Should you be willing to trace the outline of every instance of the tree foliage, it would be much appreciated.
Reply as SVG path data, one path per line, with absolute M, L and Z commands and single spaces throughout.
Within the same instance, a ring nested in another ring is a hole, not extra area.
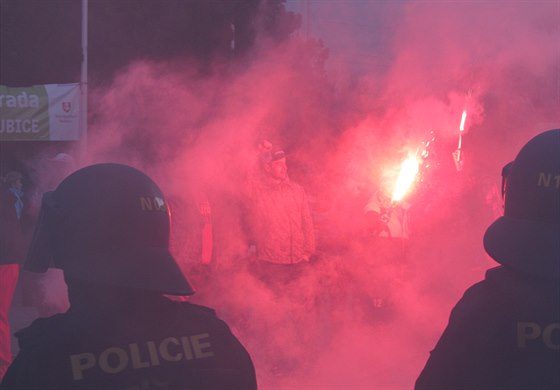
M 90 0 L 88 10 L 88 61 L 90 82 L 110 79 L 114 72 L 136 59 L 171 60 L 181 58 L 192 59 L 200 63 L 201 68 L 217 60 L 224 62 L 233 61 L 251 50 L 258 34 L 264 34 L 278 41 L 285 40 L 299 25 L 298 16 L 285 10 L 284 0 L 130 0 L 106 1 Z M 75 82 L 79 80 L 81 57 L 81 0 L 1 0 L 1 21 L 0 84 L 16 86 L 39 84 Z
M 294 34 L 301 26 L 301 15 L 286 11 L 285 0 L 88 0 L 88 78 L 91 92 L 115 81 L 115 77 L 132 63 L 141 59 L 161 64 L 153 69 L 172 69 L 165 64 L 193 64 L 203 78 L 216 70 L 227 70 L 216 79 L 228 84 L 235 77 L 245 73 L 266 56 L 272 68 L 280 61 L 291 76 L 288 82 L 299 86 L 298 93 L 275 106 L 274 125 L 283 135 L 283 142 L 288 148 L 305 147 L 307 141 L 317 143 L 317 133 L 328 127 L 327 119 L 320 123 L 311 117 L 309 107 L 322 107 L 328 113 L 331 106 L 324 67 L 329 52 L 320 41 L 308 40 Z M 81 0 L 0 0 L 0 84 L 14 87 L 44 84 L 79 82 L 82 55 L 81 44 Z M 122 134 L 124 144 L 131 150 L 141 153 L 143 159 L 161 159 L 161 150 L 155 136 L 148 136 L 154 131 L 146 120 L 145 127 L 134 128 L 145 136 L 140 138 L 136 134 Z M 205 121 L 210 121 L 219 116 L 223 104 L 214 104 L 200 113 L 199 122 L 178 138 L 177 142 L 186 142 L 204 129 Z M 30 149 L 34 142 L 12 142 L 3 146 L 2 160 L 19 160 L 23 153 L 34 154 Z M 92 108 L 89 112 L 89 124 L 96 123 L 98 112 Z M 225 98 L 212 89 L 216 103 Z M 48 146 L 37 142 L 37 151 Z M 89 102 L 93 105 L 97 102 L 92 98 Z

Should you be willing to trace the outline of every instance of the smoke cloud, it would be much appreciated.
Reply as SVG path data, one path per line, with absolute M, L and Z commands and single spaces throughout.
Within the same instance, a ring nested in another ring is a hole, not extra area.
M 305 40 L 304 33 L 279 47 L 262 42 L 257 56 L 226 70 L 218 65 L 201 76 L 195 63 L 138 61 L 121 70 L 109 86 L 91 91 L 88 149 L 73 151 L 81 165 L 108 161 L 128 163 L 141 169 L 154 178 L 168 196 L 173 218 L 173 252 L 198 291 L 192 301 L 214 307 L 246 346 L 255 361 L 260 388 L 410 389 L 446 324 L 449 311 L 467 286 L 482 278 L 485 270 L 496 264 L 482 251 L 483 230 L 502 212 L 499 188 L 501 166 L 513 159 L 522 145 L 541 131 L 560 126 L 560 4 L 556 1 L 443 2 L 435 1 L 376 2 L 312 2 L 315 21 L 328 25 L 333 44 Z M 287 284 L 280 295 L 247 272 L 246 244 L 243 232 L 241 203 L 257 159 L 256 145 L 265 138 L 286 149 L 290 177 L 304 186 L 310 196 L 318 242 L 318 260 L 311 263 L 302 278 Z M 421 169 L 421 179 L 406 199 L 410 213 L 411 234 L 395 255 L 379 249 L 361 233 L 365 205 L 378 188 L 394 183 L 404 157 L 427 150 Z M 211 266 L 201 266 L 200 202 L 208 200 L 212 209 L 213 259 Z M 463 166 L 458 171 L 451 154 L 458 148 L 462 110 L 468 112 L 462 137 Z M 313 63 L 329 50 L 325 74 L 315 69 Z M 357 6 L 360 19 L 348 9 Z

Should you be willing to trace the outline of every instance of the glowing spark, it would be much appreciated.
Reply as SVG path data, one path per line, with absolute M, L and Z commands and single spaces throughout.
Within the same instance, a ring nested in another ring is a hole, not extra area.
M 417 174 L 419 170 L 419 163 L 415 157 L 409 157 L 402 162 L 401 168 L 393 193 L 392 198 L 392 202 L 397 202 L 403 199 L 413 183 Z
M 467 115 L 467 111 L 465 110 L 463 110 L 461 119 L 460 126 L 459 128 L 462 133 L 464 131 L 464 127 Z

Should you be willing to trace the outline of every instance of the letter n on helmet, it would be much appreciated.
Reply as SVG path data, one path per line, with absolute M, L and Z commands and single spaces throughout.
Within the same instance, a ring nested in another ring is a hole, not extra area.
M 503 170 L 504 180 L 505 203 L 504 215 L 495 221 L 487 230 L 484 237 L 484 246 L 489 255 L 500 263 L 530 274 L 553 279 L 560 278 L 560 128 L 541 133 L 530 140 L 520 151 L 514 161 Z
M 35 272 L 45 272 L 48 267 L 61 268 L 67 276 L 87 281 L 126 287 L 151 290 L 173 295 L 190 295 L 194 292 L 169 250 L 170 224 L 169 211 L 161 190 L 148 176 L 134 168 L 120 164 L 106 163 L 85 167 L 75 172 L 62 181 L 55 191 L 44 194 L 39 218 L 28 253 L 25 268 Z

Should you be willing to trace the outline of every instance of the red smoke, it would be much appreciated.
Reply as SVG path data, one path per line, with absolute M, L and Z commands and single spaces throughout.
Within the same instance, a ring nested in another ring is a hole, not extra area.
M 269 48 L 264 42 L 257 56 L 242 66 L 200 77 L 192 64 L 137 62 L 122 70 L 108 89 L 92 91 L 90 112 L 92 119 L 87 156 L 81 156 L 81 162 L 118 161 L 135 165 L 154 177 L 174 205 L 174 251 L 199 291 L 193 300 L 216 308 L 253 355 L 261 388 L 411 388 L 445 324 L 450 309 L 466 287 L 480 278 L 492 264 L 480 245 L 483 232 L 499 211 L 499 170 L 532 135 L 560 125 L 560 4 L 551 1 L 449 2 L 404 1 L 400 2 L 312 2 L 316 22 L 334 20 L 324 30 L 334 37 L 326 65 L 327 73 L 314 72 L 311 52 L 319 47 L 299 36 L 280 47 Z M 299 283 L 286 286 L 285 295 L 278 297 L 244 271 L 245 248 L 237 203 L 256 159 L 256 143 L 265 137 L 286 148 L 290 176 L 304 186 L 311 196 L 321 258 Z M 361 219 L 368 199 L 389 175 L 399 168 L 403 158 L 433 134 L 437 135 L 430 156 L 431 166 L 410 195 L 412 234 L 406 248 L 407 261 L 402 265 L 380 262 L 384 255 L 358 241 Z M 196 265 L 198 239 L 190 224 L 193 204 L 206 197 L 213 207 L 216 270 L 207 276 Z M 464 171 L 456 171 L 451 154 L 457 146 L 462 110 L 468 110 L 463 137 Z M 295 364 L 287 378 L 275 374 L 279 360 Z M 391 304 L 385 308 L 377 303 L 381 295 Z M 364 33 L 363 24 L 374 27 Z

